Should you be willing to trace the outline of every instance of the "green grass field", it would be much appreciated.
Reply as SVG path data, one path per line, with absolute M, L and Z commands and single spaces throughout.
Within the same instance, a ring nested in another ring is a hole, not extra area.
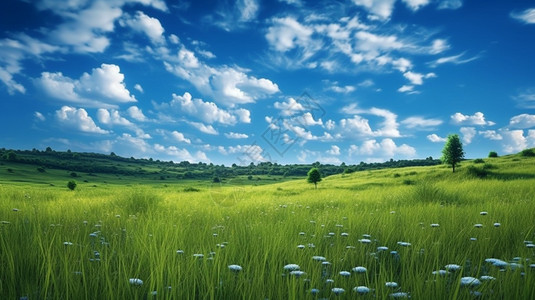
M 455 174 L 447 166 L 417 167 L 358 172 L 324 178 L 316 191 L 304 178 L 258 186 L 243 178 L 228 180 L 221 184 L 199 181 L 146 183 L 108 177 L 96 183 L 79 181 L 78 187 L 72 192 L 66 188 L 68 177 L 54 171 L 39 175 L 28 169 L 28 180 L 15 181 L 8 177 L 25 169 L 0 173 L 0 299 L 384 299 L 407 296 L 416 299 L 535 299 L 535 158 L 512 155 L 477 162 L 465 161 Z

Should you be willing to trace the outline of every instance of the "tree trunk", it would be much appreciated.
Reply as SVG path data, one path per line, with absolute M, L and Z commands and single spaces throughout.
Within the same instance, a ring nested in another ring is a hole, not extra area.
M 317 184 L 318 183 L 314 182 L 315 186 L 315 189 L 317 189 Z
M 453 174 L 455 171 L 455 164 L 452 165 L 453 170 Z

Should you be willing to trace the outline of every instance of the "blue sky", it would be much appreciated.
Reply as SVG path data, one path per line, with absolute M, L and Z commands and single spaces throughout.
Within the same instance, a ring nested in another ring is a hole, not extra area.
M 486 157 L 491 149 L 502 155 L 535 146 L 535 3 L 530 1 L 406 0 L 355 0 L 323 1 L 287 0 L 170 1 L 159 0 L 9 0 L 0 2 L 0 147 L 26 149 L 51 147 L 56 150 L 108 153 L 129 157 L 222 164 L 245 164 L 262 162 L 355 164 L 396 159 L 439 157 L 447 134 L 460 134 L 467 158 Z

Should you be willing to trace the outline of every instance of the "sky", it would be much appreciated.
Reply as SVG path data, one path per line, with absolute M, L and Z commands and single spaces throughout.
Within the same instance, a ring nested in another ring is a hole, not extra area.
M 0 148 L 27 149 L 111 153 L 126 157 L 241 165 L 264 162 L 284 164 L 303 163 L 346 164 L 432 157 L 439 158 L 447 136 L 458 133 L 468 158 L 486 157 L 491 150 L 504 155 L 535 146 L 535 1 L 461 0 L 236 0 L 214 1 L 152 0 L 2 0 L 0 7 Z

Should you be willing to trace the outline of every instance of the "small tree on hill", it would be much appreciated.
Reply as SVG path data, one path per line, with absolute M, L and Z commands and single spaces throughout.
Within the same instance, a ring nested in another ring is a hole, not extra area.
M 75 181 L 74 180 L 70 180 L 67 184 L 67 186 L 70 190 L 74 190 L 75 189 L 77 185 Z
M 494 151 L 490 151 L 488 156 L 489 158 L 493 158 L 498 157 L 498 153 Z
M 463 149 L 462 144 L 457 134 L 450 134 L 447 139 L 446 143 L 442 151 L 442 159 L 441 157 L 442 162 L 451 166 L 452 166 L 452 171 L 455 172 L 455 166 L 462 161 L 464 157 L 464 153 Z
M 311 168 L 307 174 L 307 181 L 308 183 L 312 183 L 315 185 L 315 189 L 317 189 L 317 183 L 321 181 L 322 180 L 321 175 L 318 169 L 316 168 Z

